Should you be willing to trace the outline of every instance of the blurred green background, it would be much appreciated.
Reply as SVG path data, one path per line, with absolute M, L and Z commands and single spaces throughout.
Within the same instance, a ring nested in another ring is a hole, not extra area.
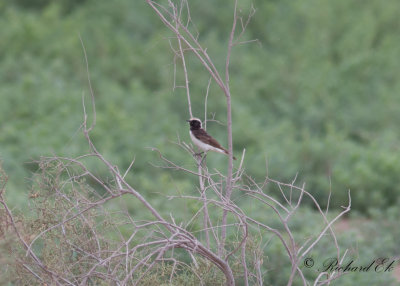
M 353 213 L 373 220 L 386 217 L 386 210 L 397 210 L 400 192 L 400 80 L 400 6 L 398 1 L 346 0 L 326 1 L 257 0 L 239 2 L 243 15 L 249 12 L 252 2 L 257 11 L 242 40 L 258 39 L 258 42 L 234 47 L 231 66 L 231 80 L 234 150 L 237 158 L 246 147 L 245 165 L 248 173 L 260 181 L 266 176 L 288 183 L 298 174 L 297 183 L 306 182 L 307 188 L 325 207 L 330 189 L 332 194 L 330 207 L 334 211 L 347 204 L 347 190 L 351 189 Z M 156 147 L 171 160 L 188 168 L 196 168 L 190 156 L 173 143 L 178 138 L 189 143 L 186 97 L 184 89 L 173 90 L 174 70 L 173 54 L 167 38 L 171 35 L 144 1 L 121 0 L 113 1 L 86 1 L 16 0 L 0 2 L 0 157 L 9 178 L 7 194 L 12 206 L 26 205 L 31 176 L 38 166 L 29 162 L 48 155 L 77 156 L 89 151 L 80 129 L 83 120 L 82 95 L 89 102 L 86 68 L 79 33 L 83 39 L 87 52 L 97 108 L 97 124 L 92 134 L 94 142 L 100 151 L 121 169 L 127 168 L 134 157 L 135 163 L 128 180 L 156 205 L 169 209 L 156 193 L 174 193 L 178 190 L 194 190 L 195 177 L 154 167 L 148 163 L 159 164 L 159 156 L 145 147 Z M 209 54 L 222 71 L 232 19 L 233 1 L 190 1 L 192 19 Z M 209 76 L 193 56 L 187 56 L 194 115 L 204 119 L 204 100 Z M 212 83 L 208 100 L 208 115 L 226 124 L 225 98 L 216 85 Z M 223 145 L 227 145 L 225 126 L 210 121 L 206 127 Z M 208 167 L 225 170 L 227 161 L 225 156 L 209 154 Z M 181 68 L 177 66 L 177 85 L 184 85 Z M 390 253 L 400 250 L 396 243 Z M 131 212 L 140 211 L 132 206 Z
M 398 203 L 400 164 L 400 84 L 397 78 L 400 73 L 400 6 L 397 1 L 253 1 L 257 11 L 242 40 L 258 39 L 258 43 L 237 46 L 233 51 L 231 73 L 231 86 L 233 96 L 234 148 L 237 157 L 245 147 L 247 172 L 260 180 L 265 176 L 267 160 L 269 177 L 290 182 L 298 171 L 298 182 L 306 182 L 308 188 L 323 204 L 331 188 L 333 206 L 345 205 L 348 188 L 352 191 L 354 209 L 367 213 L 370 208 L 382 209 Z M 177 163 L 192 164 L 192 160 L 171 142 L 179 137 L 188 143 L 186 95 L 183 89 L 173 90 L 173 56 L 167 38 L 171 35 L 144 1 L 84 1 L 17 0 L 0 2 L 0 98 L 0 154 L 10 178 L 8 187 L 16 202 L 23 197 L 26 180 L 37 167 L 33 164 L 26 164 L 42 155 L 80 155 L 88 150 L 79 128 L 82 122 L 82 94 L 89 95 L 83 52 L 79 39 L 80 34 L 86 46 L 97 107 L 97 125 L 92 135 L 100 151 L 121 168 L 126 168 L 135 156 L 134 175 L 130 179 L 138 189 L 150 192 L 159 188 L 160 182 L 173 187 L 168 181 L 169 173 L 149 166 L 158 157 L 145 147 L 156 147 Z M 191 1 L 192 16 L 202 42 L 219 67 L 223 67 L 224 55 L 232 18 L 232 3 Z M 204 118 L 204 98 L 209 77 L 195 59 L 188 57 L 194 115 Z M 208 115 L 226 123 L 225 98 L 216 85 L 212 83 L 208 103 Z M 210 121 L 207 129 L 227 146 L 225 127 Z M 214 153 L 208 160 L 215 166 L 225 169 L 226 159 Z M 243 16 L 249 11 L 251 2 L 242 0 Z M 177 84 L 183 85 L 182 74 L 178 66 Z M 193 179 L 177 175 L 180 183 Z

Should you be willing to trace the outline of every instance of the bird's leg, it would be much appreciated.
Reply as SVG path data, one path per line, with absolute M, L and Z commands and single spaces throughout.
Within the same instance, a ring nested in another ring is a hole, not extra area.
M 203 161 L 205 160 L 207 153 L 208 152 L 203 151 L 202 152 L 194 153 L 195 156 L 198 156 L 202 157 L 200 161 L 196 161 L 200 164 L 198 165 L 201 166 L 203 165 Z
M 206 159 L 207 153 L 202 152 L 204 153 L 204 156 L 202 158 L 200 162 L 200 165 L 202 165 L 203 161 Z

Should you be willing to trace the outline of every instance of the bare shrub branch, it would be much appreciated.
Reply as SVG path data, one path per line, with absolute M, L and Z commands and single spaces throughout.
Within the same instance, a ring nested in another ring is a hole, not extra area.
M 189 52 L 195 55 L 210 77 L 205 94 L 204 127 L 207 121 L 207 103 L 212 79 L 216 82 L 226 98 L 228 146 L 229 156 L 226 172 L 208 167 L 205 159 L 197 155 L 192 146 L 178 139 L 175 145 L 193 158 L 193 165 L 188 167 L 166 157 L 160 150 L 153 148 L 161 163 L 158 167 L 168 171 L 173 170 L 198 178 L 198 185 L 177 195 L 162 197 L 169 201 L 195 202 L 196 209 L 184 218 L 179 218 L 173 208 L 167 215 L 152 204 L 143 194 L 147 190 L 138 190 L 127 181 L 127 177 L 135 167 L 134 158 L 123 174 L 112 161 L 105 158 L 92 141 L 91 133 L 96 123 L 95 99 L 90 80 L 88 57 L 81 37 L 88 78 L 93 119 L 89 125 L 84 96 L 82 100 L 83 116 L 82 130 L 90 150 L 88 154 L 73 158 L 59 156 L 43 157 L 37 162 L 39 169 L 32 181 L 32 202 L 31 217 L 23 219 L 11 211 L 4 198 L 7 176 L 0 170 L 0 211 L 5 214 L 7 227 L 12 228 L 18 243 L 16 254 L 18 267 L 26 285 L 38 283 L 52 285 L 138 285 L 177 284 L 184 272 L 192 285 L 208 285 L 210 280 L 215 284 L 235 285 L 235 281 L 243 281 L 243 285 L 263 285 L 267 269 L 263 269 L 263 260 L 268 252 L 267 245 L 273 240 L 279 243 L 290 273 L 287 278 L 287 285 L 293 285 L 296 279 L 304 285 L 327 285 L 343 273 L 319 273 L 312 282 L 307 280 L 301 267 L 303 259 L 323 241 L 329 240 L 336 250 L 337 259 L 342 263 L 347 252 L 342 253 L 332 225 L 350 210 L 351 204 L 350 191 L 348 205 L 332 218 L 328 219 L 328 208 L 324 210 L 305 185 L 296 185 L 297 174 L 290 183 L 283 183 L 267 177 L 260 184 L 246 172 L 244 149 L 236 169 L 233 164 L 232 103 L 229 71 L 233 47 L 241 43 L 242 37 L 255 11 L 252 6 L 246 21 L 241 15 L 235 0 L 232 25 L 227 46 L 224 70 L 220 73 L 207 53 L 207 49 L 200 43 L 197 31 L 191 32 L 194 28 L 187 0 L 176 2 L 169 0 L 164 5 L 157 1 L 145 0 L 174 35 L 169 41 L 174 53 L 174 88 L 179 87 L 176 83 L 176 60 L 181 59 L 189 114 L 192 118 L 189 70 L 185 57 Z M 305 240 L 297 234 L 291 223 L 299 213 L 305 197 L 312 201 L 320 219 L 320 223 L 313 234 Z M 140 212 L 133 214 L 121 206 L 121 202 L 128 198 L 140 206 Z M 93 163 L 104 172 L 100 175 L 92 169 Z M 243 207 L 241 199 L 249 201 L 252 208 Z M 259 216 L 259 211 L 265 211 L 266 216 Z

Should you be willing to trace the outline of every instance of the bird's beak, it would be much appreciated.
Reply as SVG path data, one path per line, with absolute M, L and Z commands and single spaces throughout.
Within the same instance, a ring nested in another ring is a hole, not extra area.
M 190 120 L 186 120 L 186 122 L 190 122 Z

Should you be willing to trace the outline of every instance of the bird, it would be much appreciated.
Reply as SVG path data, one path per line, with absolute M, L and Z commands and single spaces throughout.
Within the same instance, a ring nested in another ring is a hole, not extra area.
M 200 119 L 196 118 L 192 118 L 188 120 L 185 121 L 189 122 L 190 127 L 190 131 L 189 131 L 192 142 L 198 147 L 205 152 L 212 151 L 224 154 L 229 156 L 229 152 L 219 144 L 219 142 L 207 133 L 202 127 L 202 123 Z M 233 155 L 233 159 L 236 160 L 236 159 Z

